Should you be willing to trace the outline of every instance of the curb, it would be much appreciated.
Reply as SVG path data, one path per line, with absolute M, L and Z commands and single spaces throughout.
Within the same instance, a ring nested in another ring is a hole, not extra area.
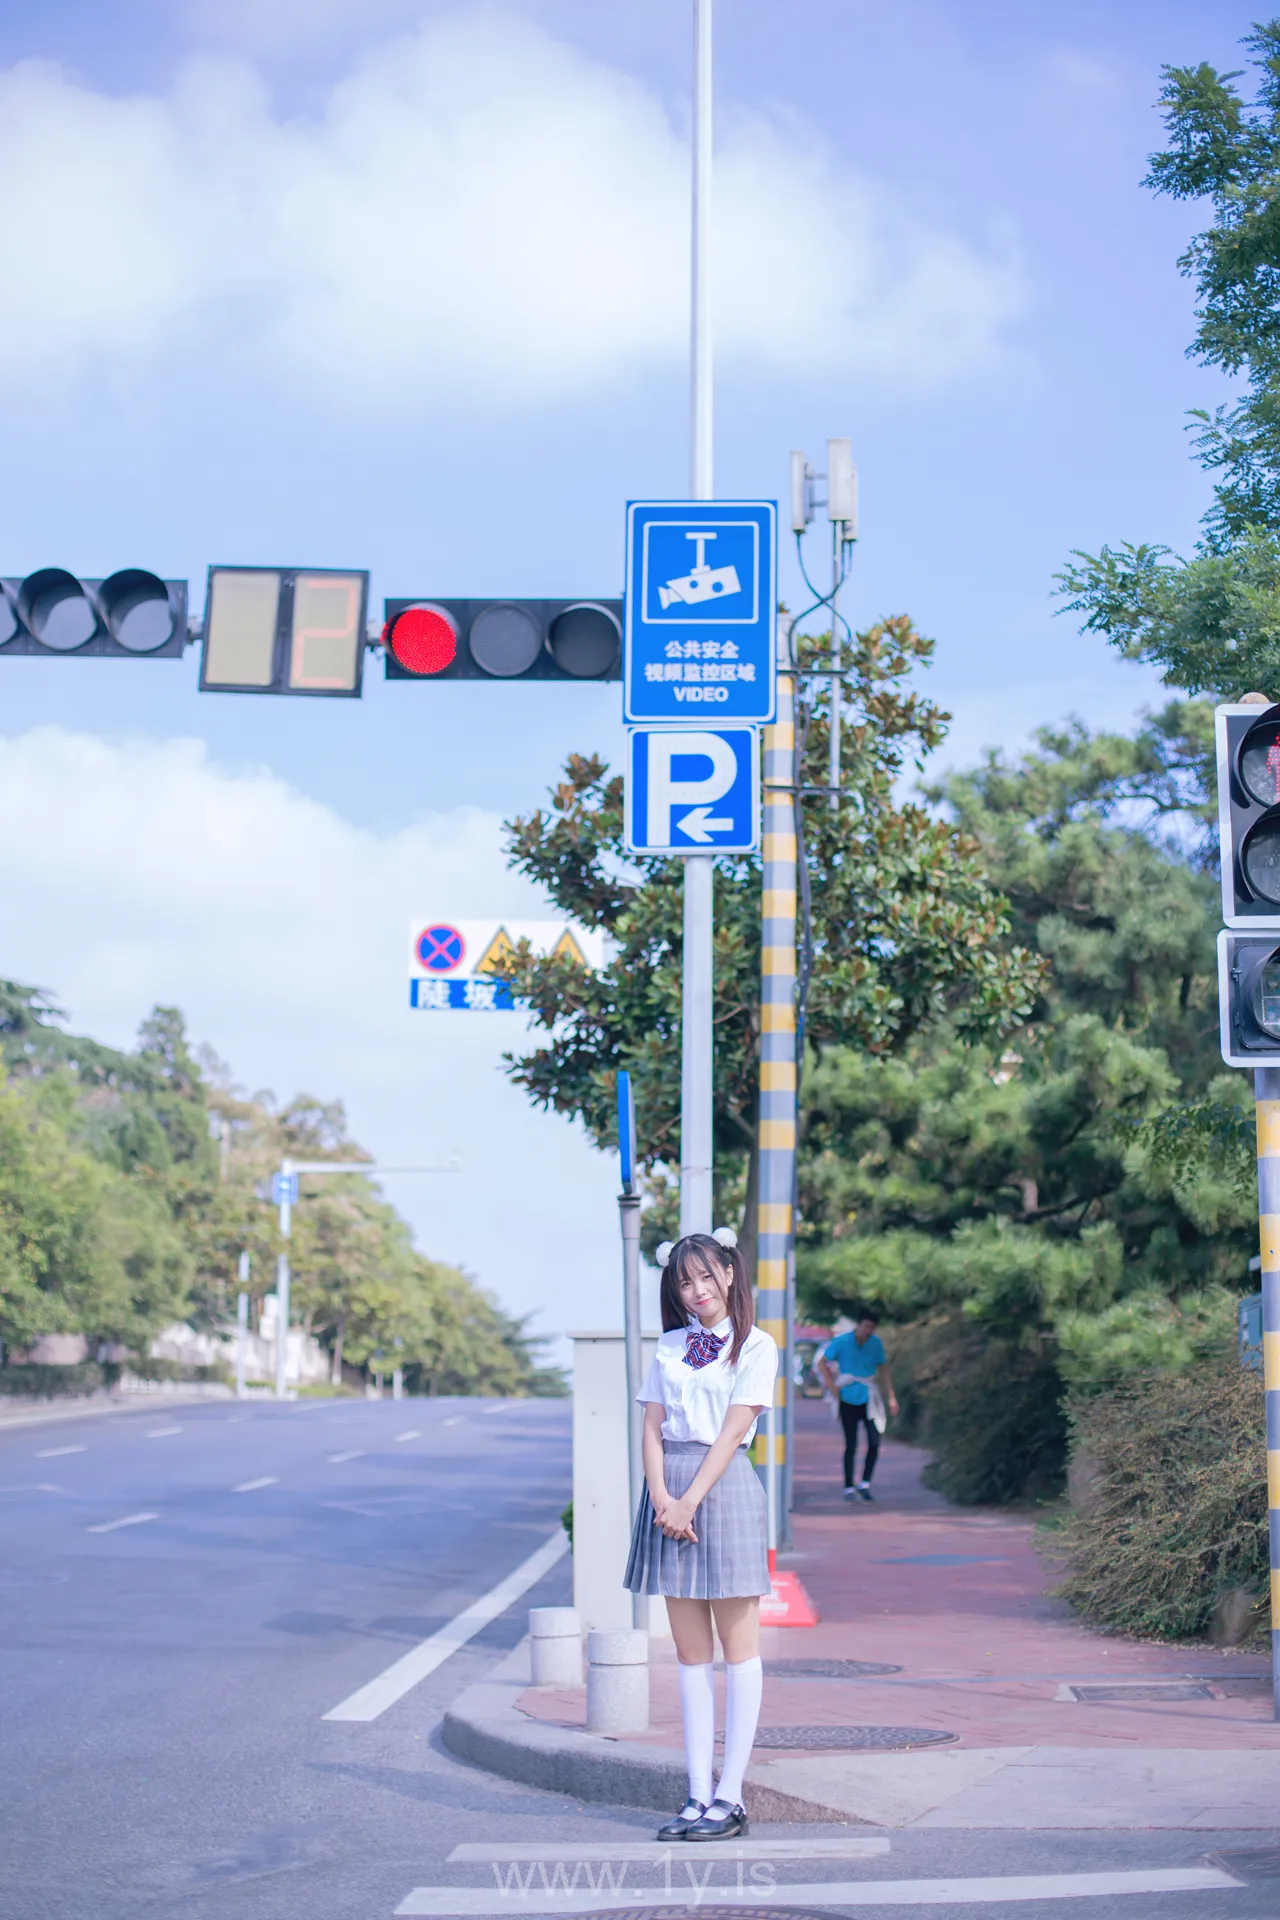
M 171 1392 L 139 1393 L 115 1398 L 86 1396 L 78 1402 L 36 1401 L 33 1405 L 10 1408 L 0 1405 L 0 1431 L 78 1419 L 134 1412 L 155 1412 L 176 1406 L 209 1403 L 221 1404 L 235 1399 L 233 1390 L 211 1383 L 199 1392 L 177 1388 Z
M 442 1744 L 453 1756 L 509 1780 L 570 1796 L 582 1802 L 599 1802 L 664 1812 L 681 1805 L 687 1793 L 687 1776 L 682 1752 L 659 1748 L 643 1748 L 611 1738 L 550 1726 L 529 1718 L 515 1703 L 531 1683 L 527 1638 L 486 1677 L 463 1691 L 443 1715 Z M 748 1771 L 744 1798 L 750 1818 L 769 1821 L 869 1824 L 825 1805 L 785 1793 L 753 1777 L 755 1768 Z

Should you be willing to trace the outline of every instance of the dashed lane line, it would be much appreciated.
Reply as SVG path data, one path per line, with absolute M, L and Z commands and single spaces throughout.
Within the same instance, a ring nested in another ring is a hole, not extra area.
M 88 1527 L 85 1531 L 95 1534 L 106 1534 L 122 1528 L 135 1526 L 158 1520 L 159 1516 L 156 1512 L 140 1512 L 111 1521 Z
M 57 1448 L 38 1450 L 34 1457 L 41 1459 L 54 1458 L 77 1454 L 87 1451 L 86 1445 L 70 1445 Z
M 461 1423 L 463 1416 L 458 1416 L 450 1417 L 441 1424 L 446 1427 L 452 1426 Z
M 169 1426 L 151 1430 L 144 1436 L 150 1440 L 182 1433 L 183 1429 L 179 1426 Z
M 356 1449 L 354 1450 L 342 1451 L 328 1457 L 328 1464 L 337 1464 L 360 1458 L 365 1457 L 365 1450 Z
M 396 1915 L 434 1916 L 436 1920 L 480 1920 L 480 1916 L 588 1914 L 677 1904 L 712 1910 L 727 1907 L 797 1908 L 974 1905 L 1216 1891 L 1241 1887 L 1239 1879 L 1217 1868 L 1195 1867 L 955 1878 L 805 1883 L 789 1886 L 696 1886 L 691 1895 L 678 1883 L 669 1895 L 662 1886 L 627 1887 L 618 1885 L 621 1873 L 606 1876 L 613 1884 L 594 1890 L 562 1890 L 565 1876 L 543 1876 L 547 1885 L 467 1888 L 422 1887 L 414 1889 L 395 1910 Z M 713 1864 L 707 1860 L 704 1871 L 709 1877 Z
M 421 1437 L 421 1430 L 415 1429 L 408 1429 L 394 1436 L 397 1444 L 406 1442 Z
M 567 1535 L 559 1527 L 543 1546 L 481 1598 L 323 1716 L 326 1721 L 374 1721 L 515 1602 L 557 1564 L 570 1547 Z
M 230 1490 L 234 1493 L 239 1494 L 251 1492 L 280 1483 L 277 1476 L 262 1476 L 236 1485 Z

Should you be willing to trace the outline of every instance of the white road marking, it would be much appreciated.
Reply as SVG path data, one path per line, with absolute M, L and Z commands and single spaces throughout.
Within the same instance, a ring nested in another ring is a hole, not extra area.
M 36 1453 L 35 1458 L 53 1458 L 82 1453 L 88 1449 L 83 1445 L 70 1445 L 64 1447 L 40 1450 Z
M 257 1490 L 279 1483 L 277 1476 L 265 1476 L 240 1483 L 230 1490 L 234 1493 L 239 1494 Z
M 454 1416 L 445 1420 L 442 1424 L 446 1427 L 461 1423 L 463 1416 Z
M 395 1436 L 396 1443 L 403 1443 L 421 1437 L 421 1431 L 417 1429 L 409 1429 Z
M 149 1431 L 145 1436 L 149 1440 L 181 1433 L 183 1429 L 179 1426 L 169 1426 Z
M 455 1618 L 323 1716 L 324 1720 L 369 1722 L 380 1716 L 536 1584 L 569 1550 L 568 1536 L 559 1527 L 547 1542 L 487 1594 L 459 1613 Z
M 328 1457 L 329 1464 L 335 1464 L 342 1463 L 365 1456 L 364 1450 L 351 1450 L 340 1452 Z
M 53 1483 L 27 1483 L 0 1487 L 0 1494 L 8 1494 L 25 1493 L 33 1491 L 50 1492 L 59 1492 L 63 1491 L 59 1486 Z
M 538 1886 L 514 1884 L 504 1888 L 415 1888 L 395 1910 L 396 1915 L 451 1917 L 499 1916 L 519 1912 L 538 1914 L 592 1914 L 628 1906 L 648 1907 L 675 1902 L 704 1908 L 758 1906 L 773 1908 L 972 1905 L 1218 1890 L 1240 1887 L 1241 1881 L 1219 1869 L 1198 1867 L 962 1878 L 873 1881 L 779 1886 L 697 1886 L 691 1897 L 680 1878 L 669 1895 L 664 1885 L 637 1887 L 601 1886 L 599 1891 L 563 1891 L 563 1880 L 577 1877 L 542 1875 Z M 680 1848 L 674 1865 L 693 1867 Z
M 154 1512 L 139 1512 L 113 1521 L 92 1526 L 86 1529 L 89 1533 L 104 1534 L 123 1528 L 138 1525 L 157 1520 L 160 1516 Z
M 655 1841 L 615 1843 L 511 1844 L 459 1843 L 447 1857 L 448 1864 L 514 1862 L 623 1862 L 664 1861 L 673 1857 L 667 1844 Z M 789 1840 L 746 1838 L 724 1843 L 717 1848 L 716 1860 L 757 1859 L 833 1859 L 873 1857 L 890 1852 L 889 1838 L 843 1836 Z

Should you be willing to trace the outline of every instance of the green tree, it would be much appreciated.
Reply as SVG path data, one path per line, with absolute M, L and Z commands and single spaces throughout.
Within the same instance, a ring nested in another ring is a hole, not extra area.
M 1218 478 L 1198 551 L 1188 560 L 1159 545 L 1108 546 L 1096 555 L 1077 553 L 1060 578 L 1070 606 L 1084 615 L 1085 628 L 1105 634 L 1127 657 L 1155 662 L 1169 684 L 1232 699 L 1247 690 L 1280 688 L 1280 312 L 1280 19 L 1256 27 L 1244 42 L 1252 54 L 1258 83 L 1251 103 L 1236 88 L 1240 73 L 1221 74 L 1208 64 L 1165 68 L 1162 101 L 1169 144 L 1152 159 L 1147 185 L 1180 200 L 1207 200 L 1213 219 L 1184 253 L 1179 265 L 1196 283 L 1198 328 L 1190 353 L 1204 364 L 1244 379 L 1244 392 L 1233 404 L 1192 414 L 1198 458 Z
M 1086 1386 L 1146 1367 L 1176 1368 L 1223 1334 L 1246 1269 L 1252 1204 L 1233 1167 L 1201 1139 L 1178 1152 L 1168 1133 L 1192 1103 L 1234 1112 L 1238 1089 L 1217 1058 L 1213 946 L 1216 888 L 1203 867 L 1205 708 L 1174 705 L 1129 738 L 1071 728 L 1040 733 L 1038 748 L 1012 764 L 993 753 L 978 770 L 950 776 L 933 793 L 976 843 L 1009 905 L 1010 933 L 1051 962 L 1027 1023 L 1002 1046 L 962 1044 L 946 1030 L 888 1060 L 837 1047 L 824 1049 L 806 1077 L 798 1270 L 805 1304 L 821 1317 L 871 1299 L 913 1330 L 899 1341 L 914 1373 L 914 1417 L 938 1449 L 939 1483 L 961 1498 L 1002 1498 L 1052 1482 L 1065 1452 L 1064 1383 Z
M 967 831 L 896 795 L 905 768 L 920 765 L 944 735 L 946 716 L 907 682 L 933 648 L 901 617 L 859 633 L 847 650 L 843 796 L 835 809 L 825 799 L 804 806 L 803 854 L 812 902 L 812 967 L 806 1029 L 813 1046 L 841 1043 L 871 1054 L 891 1053 L 944 1017 L 961 1038 L 999 1032 L 1027 1013 L 1038 987 L 1041 965 L 1009 938 L 1005 903 L 990 883 L 979 847 Z M 509 1062 L 511 1074 L 537 1104 L 580 1119 L 599 1145 L 615 1142 L 615 1071 L 627 1067 L 635 1078 L 640 1156 L 649 1173 L 678 1159 L 683 865 L 678 859 L 633 860 L 623 849 L 623 783 L 598 756 L 574 756 L 548 808 L 509 826 L 511 861 L 573 918 L 610 936 L 614 955 L 602 972 L 589 974 L 566 959 L 539 959 L 524 950 L 506 971 L 551 1041 Z M 718 1171 L 717 1212 L 742 1211 L 748 1250 L 755 1230 L 748 1169 L 754 1166 L 760 1014 L 760 863 L 753 857 L 717 861 L 715 905 L 715 1147 Z M 822 693 L 813 700 L 801 749 L 801 783 L 812 787 L 827 779 L 827 706 Z M 800 642 L 800 666 L 807 671 L 830 654 L 822 635 Z

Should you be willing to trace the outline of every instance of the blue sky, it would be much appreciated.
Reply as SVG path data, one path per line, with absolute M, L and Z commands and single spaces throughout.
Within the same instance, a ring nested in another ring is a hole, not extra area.
M 0 19 L 0 152 L 10 256 L 0 300 L 3 572 L 59 562 L 89 575 L 136 563 L 191 578 L 197 605 L 210 561 L 370 566 L 380 595 L 618 592 L 625 499 L 686 488 L 688 0 L 532 0 L 500 6 L 369 0 L 153 0 L 133 5 L 11 0 Z M 1219 398 L 1220 382 L 1185 359 L 1192 296 L 1175 263 L 1197 217 L 1142 190 L 1162 62 L 1237 64 L 1251 11 L 1222 0 L 1128 5 L 721 0 L 717 10 L 717 483 L 726 495 L 778 495 L 790 450 L 851 434 L 861 474 L 862 534 L 846 609 L 857 622 L 905 609 L 939 644 L 929 688 L 956 716 L 947 757 L 964 760 L 1071 712 L 1121 726 L 1160 689 L 1052 611 L 1052 576 L 1072 549 L 1130 537 L 1189 547 L 1209 490 L 1187 455 L 1184 413 Z M 383 1156 L 461 1143 L 469 1168 L 444 1195 L 398 1194 L 428 1249 L 460 1259 L 549 1326 L 613 1320 L 611 1175 L 562 1122 L 529 1113 L 495 1073 L 502 1015 L 426 1036 L 400 1006 L 404 921 L 410 913 L 537 910 L 500 862 L 498 820 L 536 804 L 569 749 L 619 747 L 617 689 L 384 685 L 375 669 L 362 704 L 198 696 L 191 655 L 182 663 L 3 662 L 0 671 L 0 883 L 16 907 L 0 967 L 58 990 L 78 1022 L 120 1040 L 154 1000 L 177 1000 L 247 1082 L 347 1096 L 359 1133 Z M 534 1222 L 517 1257 L 494 1188 Z M 566 1255 L 602 1280 L 585 1300 L 566 1278 Z

